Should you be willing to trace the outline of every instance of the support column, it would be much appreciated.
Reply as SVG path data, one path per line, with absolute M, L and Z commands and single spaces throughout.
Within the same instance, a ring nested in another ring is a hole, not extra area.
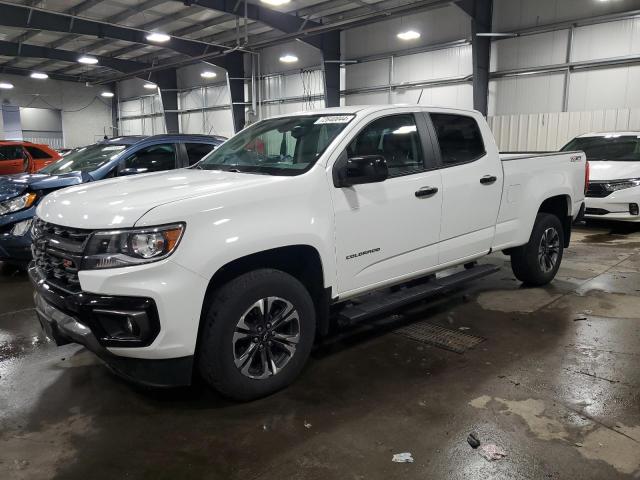
M 178 102 L 177 74 L 175 69 L 157 71 L 152 79 L 159 86 L 166 125 L 166 129 L 167 133 L 179 133 Z
M 473 94 L 474 108 L 486 116 L 488 112 L 488 95 L 491 43 L 491 37 L 479 37 L 476 33 L 490 33 L 492 30 L 492 14 L 493 0 L 476 0 L 475 3 L 474 13 L 472 17 L 472 45 L 473 67 Z
M 112 127 L 110 132 L 106 132 L 105 134 L 110 137 L 113 138 L 118 136 L 119 128 L 118 121 L 119 123 L 119 97 L 118 92 L 117 83 L 113 82 L 115 83 L 109 84 L 109 87 L 114 94 L 114 95 L 111 99 L 111 107 Z
M 321 43 L 321 47 L 324 75 L 325 97 L 325 107 L 336 107 L 340 106 L 340 62 L 341 58 L 340 39 L 341 39 L 339 31 L 325 33 L 322 36 Z
M 230 94 L 234 128 L 236 133 L 243 129 L 246 123 L 245 116 L 245 108 L 246 104 L 245 97 L 245 82 L 244 61 L 243 54 L 239 52 L 235 52 L 225 56 L 225 65 L 228 76 L 228 82 Z

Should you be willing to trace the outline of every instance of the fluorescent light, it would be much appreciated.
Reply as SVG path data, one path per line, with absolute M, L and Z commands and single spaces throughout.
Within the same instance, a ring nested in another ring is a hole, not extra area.
M 149 90 L 153 89 L 157 89 L 157 85 L 153 83 L 149 82 L 148 82 L 143 85 L 143 86 L 145 89 L 149 89 Z
M 211 71 L 204 71 L 199 75 L 203 78 L 208 79 L 214 78 L 218 75 L 215 72 Z
M 0 82 L 0 89 L 13 89 L 14 87 L 14 85 L 8 82 Z
M 282 56 L 281 56 L 279 60 L 284 63 L 294 63 L 298 61 L 298 57 L 292 54 L 286 54 Z
M 404 32 L 402 32 L 397 34 L 397 37 L 402 40 L 408 41 L 409 40 L 413 40 L 417 39 L 421 37 L 420 33 L 414 30 L 408 30 Z
M 280 6 L 286 4 L 290 2 L 290 0 L 261 0 L 261 2 L 266 4 L 276 6 Z
M 41 72 L 32 72 L 30 75 L 31 78 L 38 79 L 45 79 L 49 78 L 48 74 Z
M 113 92 L 105 91 L 101 93 L 101 96 L 106 98 L 110 98 L 114 97 L 114 93 Z
M 169 41 L 172 38 L 167 34 L 159 32 L 152 32 L 147 35 L 146 38 L 148 41 L 162 43 Z
M 78 62 L 81 63 L 90 65 L 94 65 L 98 63 L 98 59 L 94 57 L 85 55 L 82 56 L 78 58 Z

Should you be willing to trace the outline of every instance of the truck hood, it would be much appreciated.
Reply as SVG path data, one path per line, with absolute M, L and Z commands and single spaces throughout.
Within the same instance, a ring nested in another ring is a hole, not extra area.
M 27 191 L 49 191 L 79 184 L 91 180 L 91 178 L 88 174 L 84 174 L 77 172 L 61 175 L 31 174 L 20 174 L 0 176 L 0 202 L 18 196 Z
M 37 209 L 37 215 L 45 221 L 65 226 L 86 229 L 120 228 L 131 227 L 146 213 L 155 207 L 191 198 L 218 195 L 242 189 L 251 188 L 251 197 L 255 199 L 259 194 L 255 187 L 285 180 L 285 177 L 208 170 L 182 169 L 173 171 L 138 175 L 80 185 L 56 192 L 45 197 Z
M 609 180 L 614 180 L 634 178 L 640 178 L 640 161 L 590 161 L 590 180 L 604 181 Z

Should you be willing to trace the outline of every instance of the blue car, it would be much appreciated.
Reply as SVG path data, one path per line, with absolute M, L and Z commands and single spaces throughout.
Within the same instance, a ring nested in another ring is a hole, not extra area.
M 53 191 L 78 184 L 126 175 L 169 170 L 191 166 L 223 142 L 226 138 L 216 136 L 175 134 L 148 136 L 127 136 L 105 140 L 99 143 L 75 150 L 56 162 L 33 174 L 23 174 L 0 176 L 0 261 L 23 265 L 31 260 L 31 239 L 30 228 L 37 204 L 44 196 Z

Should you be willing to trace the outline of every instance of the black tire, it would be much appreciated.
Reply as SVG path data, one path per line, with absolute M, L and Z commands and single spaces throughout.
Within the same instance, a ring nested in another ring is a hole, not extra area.
M 269 395 L 289 385 L 300 373 L 309 357 L 315 336 L 316 322 L 314 304 L 308 291 L 300 281 L 285 272 L 272 269 L 259 269 L 239 276 L 222 286 L 214 295 L 202 324 L 199 342 L 197 363 L 200 374 L 207 383 L 224 395 L 235 400 L 248 401 Z M 261 318 L 261 311 L 267 310 L 267 302 L 271 303 L 270 309 L 276 322 L 290 304 L 292 312 L 278 328 L 288 328 L 288 331 L 267 329 L 267 316 Z M 296 344 L 281 340 L 284 336 L 294 339 L 298 331 Z M 242 361 L 243 353 L 248 355 L 249 363 Z M 293 345 L 295 349 L 293 354 L 287 353 Z M 267 360 L 263 355 L 268 355 L 268 359 L 274 359 L 274 364 Z M 242 339 L 236 340 L 238 332 Z M 255 378 L 267 374 L 266 378 Z M 246 321 L 240 324 L 242 317 Z M 262 327 L 262 333 L 257 332 Z
M 529 286 L 541 286 L 550 283 L 555 277 L 562 261 L 564 246 L 564 232 L 561 221 L 557 216 L 546 213 L 538 213 L 529 241 L 526 245 L 514 249 L 511 255 L 511 263 L 513 272 L 517 279 Z M 557 243 L 557 247 L 551 248 L 548 244 L 544 250 L 542 246 L 544 233 L 554 238 L 553 245 Z

